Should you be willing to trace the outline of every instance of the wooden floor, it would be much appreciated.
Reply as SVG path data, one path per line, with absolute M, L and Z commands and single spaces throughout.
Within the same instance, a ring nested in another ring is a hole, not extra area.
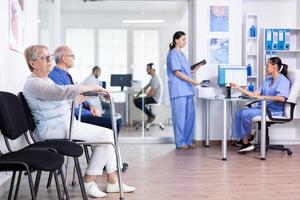
M 121 146 L 122 148 L 123 160 L 129 163 L 129 170 L 123 176 L 125 182 L 136 187 L 137 191 L 131 194 L 126 194 L 126 200 L 199 200 L 207 199 L 218 200 L 300 200 L 300 146 L 290 146 L 294 153 L 292 156 L 276 152 L 268 152 L 266 161 L 260 161 L 258 152 L 254 152 L 244 155 L 237 154 L 234 147 L 229 147 L 228 158 L 227 162 L 220 160 L 221 152 L 221 148 L 217 145 L 209 148 L 199 147 L 194 150 L 185 151 L 175 150 L 173 144 L 149 144 L 145 145 L 125 144 Z M 54 185 L 47 191 L 44 186 L 46 178 L 45 175 L 38 195 L 38 199 L 49 200 L 57 199 Z M 30 199 L 27 184 L 23 179 L 19 199 Z M 70 187 L 71 199 L 81 199 L 80 190 Z M 117 194 L 108 194 L 107 200 L 115 200 L 119 199 Z M 103 187 L 105 184 L 105 178 L 100 178 L 96 181 Z M 1 199 L 8 198 L 6 193 Z

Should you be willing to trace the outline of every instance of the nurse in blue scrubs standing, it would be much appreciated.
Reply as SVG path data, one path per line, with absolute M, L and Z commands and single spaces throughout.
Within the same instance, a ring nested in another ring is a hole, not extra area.
M 185 47 L 187 41 L 185 32 L 179 31 L 173 35 L 173 42 L 169 45 L 170 49 L 167 58 L 167 64 L 168 86 L 172 112 L 172 118 L 175 140 L 176 148 L 186 150 L 190 148 L 192 149 L 196 147 L 193 145 L 194 135 L 195 113 L 194 102 L 194 87 L 200 84 L 197 80 L 192 79 L 192 75 L 199 67 L 198 65 L 192 72 L 189 63 L 186 57 L 182 52 L 181 49 Z

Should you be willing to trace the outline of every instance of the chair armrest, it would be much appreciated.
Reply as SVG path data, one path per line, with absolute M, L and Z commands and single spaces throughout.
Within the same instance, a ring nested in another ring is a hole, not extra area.
M 249 103 L 245 105 L 249 108 L 252 108 L 252 105 L 261 101 L 257 100 L 255 101 L 254 101 L 250 103 Z
M 77 144 L 84 145 L 96 145 L 107 144 L 112 145 L 115 149 L 115 144 L 110 142 L 76 142 Z
M 288 122 L 292 120 L 293 120 L 294 110 L 296 104 L 291 102 L 286 102 L 288 101 L 284 102 L 284 106 L 286 104 L 290 104 L 291 106 L 290 114 L 290 118 L 286 118 L 286 119 L 279 118 L 275 116 L 273 118 L 272 114 L 268 108 L 266 108 L 267 116 L 268 116 L 270 120 L 275 121 L 284 122 Z

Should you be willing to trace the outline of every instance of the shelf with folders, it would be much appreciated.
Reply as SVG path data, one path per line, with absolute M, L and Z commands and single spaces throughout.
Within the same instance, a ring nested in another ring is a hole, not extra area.
M 291 69 L 295 68 L 300 69 L 300 28 L 278 28 L 274 27 L 276 28 L 268 28 L 264 29 L 264 63 L 266 63 L 269 58 L 275 56 L 280 57 L 283 63 L 287 64 L 289 69 Z
M 266 64 L 269 58 L 275 56 L 281 58 L 282 62 L 288 65 L 288 69 L 300 69 L 300 28 L 274 28 L 268 28 L 264 29 L 263 33 L 264 37 L 264 63 Z M 296 105 L 294 116 L 294 120 L 300 120 L 300 108 Z M 299 104 L 300 100 L 300 95 L 298 95 L 297 103 Z M 265 74 L 263 74 L 263 78 L 265 78 Z M 298 137 L 300 138 L 300 134 Z
M 256 90 L 258 85 L 258 77 L 259 69 L 258 71 L 259 61 L 259 39 L 260 37 L 258 33 L 259 33 L 259 16 L 256 14 L 246 14 L 244 18 L 243 37 L 243 65 L 246 66 L 251 66 L 251 73 L 248 74 L 248 84 L 249 86 L 251 82 L 254 86 L 254 90 Z

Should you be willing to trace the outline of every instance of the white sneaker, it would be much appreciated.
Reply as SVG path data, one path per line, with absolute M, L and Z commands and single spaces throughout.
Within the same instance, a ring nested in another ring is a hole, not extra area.
M 85 183 L 84 181 L 84 184 L 87 194 L 93 197 L 97 198 L 101 198 L 106 196 L 106 193 L 102 192 L 96 183 L 93 181 L 94 182 Z
M 107 187 L 106 192 L 109 193 L 115 193 L 119 192 L 119 184 L 117 183 L 113 184 L 107 183 Z M 127 193 L 134 192 L 136 189 L 137 188 L 133 187 L 127 185 L 123 183 L 123 192 Z

